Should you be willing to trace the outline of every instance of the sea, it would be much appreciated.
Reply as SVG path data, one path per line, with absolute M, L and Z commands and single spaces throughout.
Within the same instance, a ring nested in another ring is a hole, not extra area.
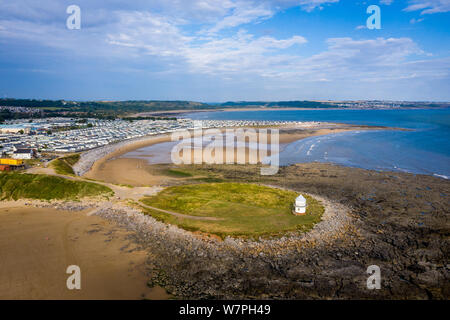
M 409 129 L 408 131 L 385 130 L 369 131 L 357 131 L 331 134 L 323 136 L 311 137 L 293 142 L 283 147 L 280 153 L 280 165 L 288 165 L 296 163 L 320 162 L 333 163 L 341 165 L 381 171 L 395 171 L 431 175 L 450 180 L 450 108 L 444 109 L 361 110 L 281 110 L 201 112 L 185 114 L 184 117 L 199 120 L 213 119 L 218 120 L 252 120 L 313 121 L 382 126 Z

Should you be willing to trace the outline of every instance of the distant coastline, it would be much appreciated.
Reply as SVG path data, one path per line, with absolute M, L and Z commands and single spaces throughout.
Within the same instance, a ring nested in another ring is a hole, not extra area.
M 198 113 L 225 112 L 247 112 L 252 111 L 256 112 L 263 111 L 341 111 L 350 110 L 354 111 L 389 110 L 429 110 L 446 109 L 450 108 L 450 105 L 446 106 L 438 107 L 412 107 L 390 108 L 346 108 L 331 107 L 329 108 L 303 108 L 291 107 L 269 108 L 254 107 L 254 108 L 249 107 L 243 108 L 231 108 L 209 109 L 185 110 L 178 110 L 156 111 L 138 113 L 131 116 L 133 117 L 158 116 L 160 117 L 169 116 L 181 116 L 189 114 Z
M 450 102 L 424 101 L 399 101 L 377 100 L 300 100 L 278 101 L 231 101 L 220 103 L 209 103 L 179 100 L 171 101 L 158 100 L 122 101 L 113 101 L 97 100 L 91 101 L 26 99 L 0 98 L 0 123 L 6 120 L 38 118 L 65 117 L 108 119 L 127 118 L 133 115 L 138 116 L 147 115 L 145 116 L 181 115 L 187 113 L 192 113 L 210 111 L 235 111 L 294 110 L 398 110 L 427 108 L 431 109 L 446 108 L 450 107 Z

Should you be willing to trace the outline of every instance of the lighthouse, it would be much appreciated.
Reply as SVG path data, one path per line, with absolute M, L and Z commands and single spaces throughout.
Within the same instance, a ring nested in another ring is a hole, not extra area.
M 294 206 L 294 212 L 292 212 L 296 215 L 302 215 L 306 214 L 306 208 L 307 204 L 306 203 L 306 199 L 301 195 L 300 195 L 296 198 Z

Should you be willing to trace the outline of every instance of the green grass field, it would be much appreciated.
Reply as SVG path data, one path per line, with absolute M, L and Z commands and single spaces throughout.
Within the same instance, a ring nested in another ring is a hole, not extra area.
M 0 176 L 0 196 L 2 200 L 15 199 L 13 200 L 22 199 L 63 200 L 67 199 L 74 200 L 86 197 L 104 196 L 108 196 L 112 195 L 112 190 L 105 186 L 93 183 L 80 181 L 74 181 L 54 176 L 30 174 L 8 173 L 2 173 Z
M 157 208 L 193 216 L 206 217 L 215 217 L 221 219 L 216 221 L 196 220 L 179 217 L 146 208 L 146 212 L 159 220 L 176 225 L 191 231 L 199 231 L 224 237 L 228 236 L 257 238 L 262 237 L 277 236 L 290 231 L 308 231 L 320 220 L 324 210 L 323 206 L 316 200 L 306 195 L 308 203 L 306 216 L 296 216 L 292 214 L 292 208 L 294 201 L 298 194 L 294 192 L 253 184 L 239 183 L 211 183 L 203 184 L 176 186 L 165 189 L 156 196 L 148 197 L 142 200 L 144 204 Z
M 72 166 L 77 163 L 81 155 L 77 154 L 73 154 L 75 155 L 68 156 L 61 158 L 55 159 L 55 160 L 51 162 L 51 165 L 54 169 L 56 173 L 66 175 L 73 175 L 74 173 Z

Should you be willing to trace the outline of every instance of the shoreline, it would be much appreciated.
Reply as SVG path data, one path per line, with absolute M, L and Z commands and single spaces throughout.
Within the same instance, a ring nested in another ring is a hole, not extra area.
M 394 109 L 386 108 L 372 109 L 350 108 L 341 108 L 337 107 L 323 108 L 306 108 L 294 107 L 290 108 L 286 107 L 276 108 L 261 108 L 263 107 L 247 108 L 232 107 L 228 108 L 207 109 L 185 110 L 176 110 L 154 111 L 137 113 L 130 116 L 132 117 L 147 116 L 161 116 L 180 115 L 196 113 L 211 112 L 234 112 L 257 111 L 333 111 L 343 111 L 347 110 L 354 111 L 384 111 L 419 110 L 425 110 L 446 109 L 450 107 L 428 107 L 430 108 L 422 107 L 416 107 L 393 108 Z
M 169 134 L 159 134 L 157 135 L 147 136 L 134 139 L 126 140 L 121 141 L 98 148 L 87 151 L 82 153 L 78 162 L 73 167 L 75 174 L 79 176 L 83 176 L 91 170 L 94 166 L 98 166 L 100 163 L 106 161 L 111 158 L 130 151 L 140 147 L 144 147 L 155 143 L 164 142 L 169 138 Z

